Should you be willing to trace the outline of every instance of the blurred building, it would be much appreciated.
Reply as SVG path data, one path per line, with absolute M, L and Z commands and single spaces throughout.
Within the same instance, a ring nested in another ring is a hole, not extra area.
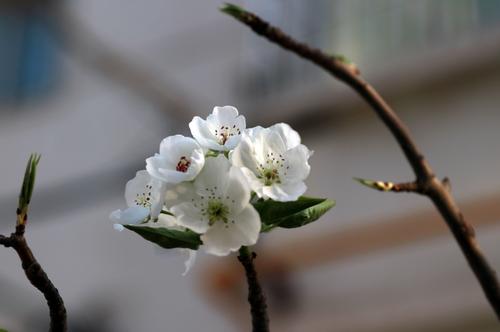
M 219 1 L 187 1 L 153 0 L 135 2 L 86 0 L 63 2 L 46 13 L 0 5 L 0 179 L 0 233 L 7 234 L 12 228 L 17 197 L 26 157 L 33 151 L 43 154 L 27 235 L 36 255 L 66 300 L 72 331 L 248 331 L 248 310 L 235 256 L 217 260 L 202 254 L 189 277 L 181 277 L 183 256 L 154 248 L 132 233 L 113 231 L 108 212 L 124 206 L 124 185 L 156 150 L 162 138 L 173 133 L 187 133 L 187 120 L 194 115 L 206 116 L 215 105 L 236 105 L 247 118 L 249 126 L 287 121 L 301 132 L 304 143 L 314 150 L 308 194 L 336 199 L 338 204 L 324 219 L 299 230 L 278 230 L 261 238 L 258 259 L 270 302 L 273 331 L 444 331 L 491 332 L 499 326 L 462 254 L 428 200 L 414 195 L 378 193 L 365 189 L 351 179 L 355 176 L 395 181 L 411 180 L 413 175 L 396 143 L 370 109 L 350 90 L 313 66 L 256 36 L 246 28 L 217 11 Z M 500 270 L 500 144 L 500 66 L 500 2 L 483 0 L 404 1 L 400 0 L 238 1 L 298 38 L 353 61 L 407 123 L 437 174 L 451 178 L 452 188 L 470 222 L 477 226 L 478 240 L 493 266 Z M 26 282 L 14 251 L 0 248 L 0 327 L 13 331 L 44 331 L 49 319 L 42 296 Z

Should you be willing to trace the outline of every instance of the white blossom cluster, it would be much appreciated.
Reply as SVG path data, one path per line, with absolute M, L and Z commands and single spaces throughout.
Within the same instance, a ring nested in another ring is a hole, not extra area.
M 241 247 L 256 244 L 261 228 L 261 220 L 251 202 L 259 199 L 285 202 L 297 200 L 306 190 L 304 182 L 310 171 L 308 160 L 312 153 L 301 141 L 299 134 L 285 123 L 276 124 L 268 128 L 259 127 L 247 128 L 245 119 L 233 106 L 216 107 L 207 118 L 194 117 L 189 126 L 193 138 L 177 135 L 165 138 L 160 145 L 159 152 L 146 160 L 146 170 L 141 170 L 126 185 L 125 196 L 128 208 L 112 212 L 110 218 L 117 223 L 114 228 L 123 229 L 122 224 L 134 224 L 180 230 L 187 229 L 199 234 L 205 250 L 211 254 L 222 256 L 237 250 Z

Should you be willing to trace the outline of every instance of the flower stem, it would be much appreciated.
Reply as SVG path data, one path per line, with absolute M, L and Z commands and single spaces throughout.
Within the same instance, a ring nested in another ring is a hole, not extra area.
M 258 280 L 256 271 L 253 262 L 256 257 L 255 253 L 250 251 L 248 247 L 242 246 L 239 251 L 238 259 L 244 267 L 248 286 L 248 301 L 251 307 L 252 323 L 252 332 L 269 332 L 269 320 L 267 312 L 267 306 L 264 294 Z

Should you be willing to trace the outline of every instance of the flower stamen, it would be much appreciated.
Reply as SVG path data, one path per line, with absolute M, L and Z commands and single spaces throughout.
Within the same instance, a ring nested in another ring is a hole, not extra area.
M 185 156 L 182 156 L 176 167 L 176 170 L 180 172 L 186 173 L 188 170 L 191 163 Z
M 241 131 L 240 128 L 236 127 L 236 124 L 231 127 L 222 125 L 219 129 L 215 129 L 214 132 L 216 137 L 218 138 L 219 144 L 223 145 L 232 137 L 239 135 L 241 135 Z
M 266 186 L 269 186 L 276 182 L 280 183 L 280 179 L 279 174 L 277 169 L 264 169 L 262 176 L 263 174 L 264 181 Z
M 282 154 L 275 154 L 274 152 L 270 152 L 266 154 L 266 159 L 265 164 L 260 163 L 258 169 L 259 173 L 257 177 L 262 180 L 265 186 L 271 186 L 276 183 L 279 184 L 281 183 L 281 176 L 287 177 L 287 171 L 289 168 L 288 164 Z
M 151 207 L 152 188 L 153 187 L 149 184 L 145 186 L 145 191 L 141 193 L 137 193 L 135 198 L 134 201 L 137 206 L 142 206 L 147 208 Z
M 207 207 L 206 211 L 208 215 L 209 223 L 211 227 L 215 222 L 220 221 L 221 221 L 225 224 L 229 223 L 228 222 L 229 210 L 227 206 L 223 204 L 220 200 L 210 200 Z

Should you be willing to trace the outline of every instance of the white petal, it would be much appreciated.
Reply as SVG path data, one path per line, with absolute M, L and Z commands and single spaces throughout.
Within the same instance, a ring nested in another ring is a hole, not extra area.
M 143 221 L 148 217 L 150 212 L 148 208 L 136 206 L 135 207 L 131 207 L 124 210 L 116 210 L 111 213 L 109 217 L 112 221 L 121 223 L 122 224 L 135 224 L 139 223 Z
M 246 129 L 244 133 L 252 139 L 254 139 L 264 128 L 261 126 L 257 126 L 255 127 Z
M 155 154 L 155 155 L 146 159 L 146 169 L 148 173 L 150 176 L 159 180 L 164 181 L 164 179 L 163 179 L 165 175 L 160 173 L 159 171 L 160 169 L 164 169 L 167 167 L 173 167 L 172 165 L 173 163 L 169 160 L 159 154 Z
M 176 166 L 181 156 L 189 157 L 192 153 L 193 150 L 201 148 L 200 146 L 194 139 L 180 135 L 174 135 L 166 138 L 161 141 L 160 146 L 160 154 L 166 158 L 172 158 L 171 162 L 172 161 Z
M 172 213 L 176 216 L 178 224 L 191 230 L 197 233 L 203 233 L 207 231 L 209 227 L 208 221 L 201 213 L 200 209 L 194 206 L 193 202 L 183 202 L 183 203 L 176 205 L 171 208 Z
M 261 132 L 265 135 L 260 135 L 258 136 L 263 138 L 261 142 L 266 149 L 268 151 L 276 153 L 282 153 L 286 151 L 287 149 L 285 142 L 285 141 L 279 132 L 271 131 L 263 131 Z
M 259 179 L 256 176 L 252 171 L 247 168 L 242 167 L 244 168 L 240 168 L 241 172 L 244 174 L 245 178 L 251 189 L 253 191 L 260 197 L 262 198 L 263 194 L 262 190 L 264 186 L 264 183 Z
M 199 199 L 198 195 L 196 193 L 193 183 L 188 183 L 181 183 L 171 188 L 166 191 L 165 200 L 165 204 L 167 208 L 171 208 L 172 206 L 180 204 L 184 202 L 190 202 Z
M 231 137 L 226 141 L 224 145 L 227 150 L 231 150 L 235 148 L 239 143 L 241 140 L 241 135 L 237 135 Z
M 231 207 L 231 214 L 236 214 L 240 213 L 243 208 L 248 205 L 251 196 L 250 191 L 250 187 L 245 177 L 240 169 L 236 167 L 232 167 L 227 175 L 228 179 L 228 185 L 223 197 L 227 205 Z
M 275 184 L 271 186 L 266 186 L 262 188 L 263 197 L 267 198 L 274 199 L 273 200 L 286 202 L 287 201 L 294 201 L 298 199 L 302 194 L 304 194 L 307 189 L 306 185 L 302 182 L 294 182 L 296 183 Z
M 261 223 L 259 215 L 252 205 L 247 205 L 241 212 L 239 215 L 234 216 L 235 224 L 230 223 L 226 224 L 219 221 L 214 224 L 206 233 L 201 236 L 205 249 L 208 253 L 219 256 L 224 256 L 233 251 L 237 251 L 242 246 L 252 245 L 256 243 L 261 229 Z
M 187 172 L 182 174 L 186 174 L 186 177 L 184 181 L 190 181 L 192 180 L 199 174 L 203 167 L 205 162 L 205 152 L 200 148 L 201 149 L 196 149 L 192 151 L 192 153 L 189 158 L 191 163 L 190 167 L 189 167 Z M 181 172 L 177 172 L 181 174 L 183 173 Z
M 259 162 L 257 161 L 252 140 L 254 137 L 249 135 L 245 133 L 242 137 L 240 144 L 234 149 L 230 155 L 231 161 L 233 165 L 240 167 L 245 167 L 249 169 L 253 172 L 257 172 L 258 170 Z
M 151 177 L 149 176 L 148 172 L 144 170 L 141 170 L 136 173 L 135 177 L 127 182 L 125 190 L 125 196 L 127 203 L 127 205 L 131 206 L 135 205 L 133 201 L 135 198 L 135 194 L 143 190 L 146 185 L 151 181 Z
M 116 230 L 120 232 L 124 230 L 125 229 L 123 225 L 121 224 L 115 223 L 114 225 L 113 223 L 113 228 Z
M 150 210 L 150 215 L 151 219 L 156 219 L 160 215 L 161 211 L 163 208 L 165 198 L 166 190 L 166 184 L 156 180 L 155 181 L 154 179 L 153 188 L 157 188 L 158 191 L 153 195 Z
M 196 115 L 190 123 L 189 122 L 189 127 L 192 135 L 198 142 L 201 146 L 208 149 L 219 150 L 224 149 L 221 145 L 217 143 L 217 138 L 208 126 L 207 122 L 201 118 Z
M 301 143 L 301 140 L 300 135 L 287 124 L 285 123 L 279 123 L 270 127 L 269 129 L 278 133 L 282 138 L 286 145 L 287 149 L 291 149 L 297 146 Z
M 268 129 L 263 129 L 257 136 L 253 141 L 253 146 L 255 153 L 255 157 L 257 161 L 265 166 L 268 159 L 272 158 L 271 153 L 276 157 L 285 153 L 286 151 L 286 147 L 285 143 L 279 133 Z
M 206 195 L 207 193 L 206 188 L 211 189 L 216 188 L 215 190 L 219 195 L 225 192 L 228 182 L 228 175 L 231 165 L 228 159 L 223 155 L 221 154 L 216 157 L 209 157 L 206 161 L 203 169 L 198 176 L 195 181 L 195 187 L 197 191 L 200 195 Z
M 179 249 L 183 254 L 187 254 L 188 258 L 187 258 L 184 263 L 185 267 L 184 273 L 183 271 L 182 276 L 186 276 L 191 269 L 194 265 L 196 260 L 197 251 L 188 249 Z
M 219 125 L 226 124 L 224 125 L 232 124 L 234 121 L 238 116 L 238 111 L 235 107 L 231 106 L 227 106 L 219 107 L 221 106 L 216 106 L 213 110 L 212 114 L 207 117 L 207 121 L 216 123 Z M 244 122 L 244 118 L 243 116 L 243 120 Z
M 240 129 L 240 130 L 242 134 L 245 130 L 246 128 L 246 120 L 244 116 L 242 115 L 240 115 L 233 119 L 233 126 L 234 124 L 236 128 Z
M 285 182 L 296 182 L 305 180 L 309 176 L 310 170 L 310 166 L 308 162 L 308 159 L 311 153 L 306 146 L 301 144 L 286 152 L 284 156 L 288 167 L 290 168 L 285 172 L 287 173 Z
M 261 227 L 261 223 L 260 216 L 254 207 L 250 204 L 249 204 L 235 217 L 236 221 L 235 225 L 246 237 L 242 245 L 248 246 L 256 244 L 260 233 Z
M 246 127 L 246 121 L 244 116 L 240 115 L 235 118 L 229 125 L 232 128 L 234 128 L 233 132 L 234 136 L 232 136 L 227 140 L 225 144 L 224 144 L 227 149 L 231 150 L 235 148 L 239 143 Z M 240 133 L 241 134 L 237 134 L 236 130 Z
M 157 222 L 152 223 L 152 227 L 162 228 L 168 228 L 173 229 L 171 228 L 179 227 L 178 224 L 177 220 L 174 216 L 162 213 L 158 217 L 158 218 Z
M 159 194 L 155 185 L 155 190 L 150 190 L 145 186 L 152 185 L 152 180 L 150 176 L 147 171 L 143 170 L 137 172 L 135 177 L 127 182 L 125 189 L 125 198 L 128 207 L 137 206 L 136 201 L 137 195 L 145 194 L 147 195 L 150 191 L 152 197 L 154 192 L 154 194 Z

